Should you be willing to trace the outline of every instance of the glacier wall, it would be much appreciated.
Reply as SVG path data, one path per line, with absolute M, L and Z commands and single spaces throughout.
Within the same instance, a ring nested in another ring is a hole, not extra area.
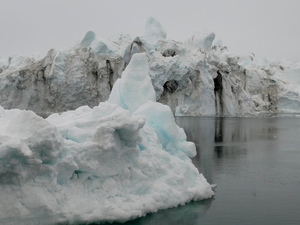
M 124 61 L 122 57 L 116 54 L 96 53 L 87 48 L 81 47 L 59 52 L 51 49 L 43 59 L 38 60 L 18 56 L 11 59 L 8 65 L 2 67 L 2 71 L 0 75 L 0 105 L 6 109 L 10 109 L 14 108 L 31 110 L 40 115 L 45 117 L 55 112 L 62 112 L 75 109 L 80 106 L 84 105 L 95 106 L 104 101 L 107 100 L 115 80 L 120 76 L 124 68 Z
M 166 39 L 167 35 L 165 30 L 153 17 L 147 20 L 144 36 L 132 38 L 124 33 L 107 39 L 99 39 L 94 32 L 89 31 L 80 43 L 68 50 L 62 51 L 51 50 L 44 58 L 37 60 L 32 58 L 17 56 L 6 60 L 1 58 L 0 81 L 0 105 L 7 109 L 15 108 L 31 110 L 42 116 L 46 117 L 52 113 L 75 109 L 80 106 L 85 105 L 92 107 L 107 100 L 114 83 L 121 75 L 129 63 L 133 55 L 137 53 L 145 53 L 147 57 L 150 75 L 155 92 L 156 101 L 169 105 L 175 115 L 202 116 L 208 115 L 215 116 L 254 116 L 264 113 L 300 113 L 300 90 L 299 86 L 300 64 L 295 64 L 288 62 L 275 60 L 259 59 L 252 53 L 245 56 L 240 56 L 228 51 L 227 46 L 222 45 L 220 41 L 215 41 L 215 33 L 193 35 L 183 43 Z

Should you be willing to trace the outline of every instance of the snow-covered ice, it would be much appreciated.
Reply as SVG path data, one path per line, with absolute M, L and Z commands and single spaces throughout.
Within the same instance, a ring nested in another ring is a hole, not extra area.
M 166 208 L 179 206 L 189 201 L 210 198 L 214 194 L 206 180 L 193 165 L 190 158 L 195 155 L 195 144 L 186 141 L 185 132 L 176 125 L 173 115 L 169 107 L 156 102 L 147 64 L 147 57 L 144 53 L 135 55 L 114 88 L 109 102 L 103 102 L 93 108 L 82 106 L 73 111 L 68 111 L 61 114 L 53 114 L 44 120 L 33 112 L 15 109 L 7 110 L 0 108 L 0 222 L 9 223 L 19 221 L 23 224 L 34 224 L 45 220 L 49 223 L 78 223 L 94 221 L 124 221 Z M 132 90 L 128 89 L 134 78 L 136 83 Z M 150 89 L 145 92 L 145 87 Z

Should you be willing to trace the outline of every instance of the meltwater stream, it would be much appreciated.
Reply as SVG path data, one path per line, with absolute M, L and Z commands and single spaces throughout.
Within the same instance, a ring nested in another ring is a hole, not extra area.
M 213 199 L 197 202 L 193 202 L 181 207 L 165 210 L 125 223 L 126 224 L 153 225 L 162 225 L 177 224 L 184 225 L 237 224 L 241 225 L 246 224 L 280 225 L 284 224 L 295 225 L 300 223 L 300 117 L 241 118 L 214 118 L 176 117 L 176 123 L 185 129 L 189 140 L 196 143 L 198 154 L 192 161 L 204 175 L 210 183 L 217 184 L 216 193 Z

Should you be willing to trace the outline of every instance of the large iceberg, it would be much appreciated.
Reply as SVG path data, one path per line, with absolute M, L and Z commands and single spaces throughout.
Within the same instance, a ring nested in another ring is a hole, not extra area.
M 0 108 L 0 223 L 11 224 L 18 222 L 25 224 L 84 223 L 92 221 L 98 222 L 109 221 L 126 221 L 162 209 L 181 205 L 192 200 L 198 200 L 211 197 L 214 193 L 204 177 L 199 172 L 192 163 L 190 157 L 195 156 L 195 145 L 187 141 L 184 131 L 176 125 L 173 115 L 169 107 L 155 101 L 155 95 L 149 75 L 148 59 L 145 53 L 133 55 L 130 63 L 114 87 L 108 102 L 103 102 L 92 108 L 85 106 L 59 114 L 53 114 L 44 119 L 32 112 L 16 109 L 8 110 Z M 130 83 L 135 80 L 135 85 L 131 90 Z

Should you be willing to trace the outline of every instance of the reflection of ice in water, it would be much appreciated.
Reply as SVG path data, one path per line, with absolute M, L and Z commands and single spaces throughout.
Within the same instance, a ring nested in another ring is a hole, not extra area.
M 276 127 L 277 122 L 275 118 L 231 118 L 217 117 L 219 118 L 211 117 L 193 118 L 187 117 L 177 117 L 176 120 L 179 125 L 185 129 L 188 139 L 194 142 L 197 148 L 197 156 L 192 160 L 198 168 L 204 175 L 210 183 L 215 183 L 213 180 L 212 167 L 218 168 L 222 171 L 224 160 L 229 159 L 236 159 L 238 160 L 233 160 L 231 168 L 233 170 L 235 164 L 240 164 L 240 158 L 244 157 L 248 154 L 247 149 L 253 145 L 253 141 L 258 138 L 262 140 L 271 140 L 277 137 L 278 130 Z M 269 146 L 264 146 L 264 148 L 272 148 L 270 144 Z M 263 151 L 261 154 L 265 154 Z

